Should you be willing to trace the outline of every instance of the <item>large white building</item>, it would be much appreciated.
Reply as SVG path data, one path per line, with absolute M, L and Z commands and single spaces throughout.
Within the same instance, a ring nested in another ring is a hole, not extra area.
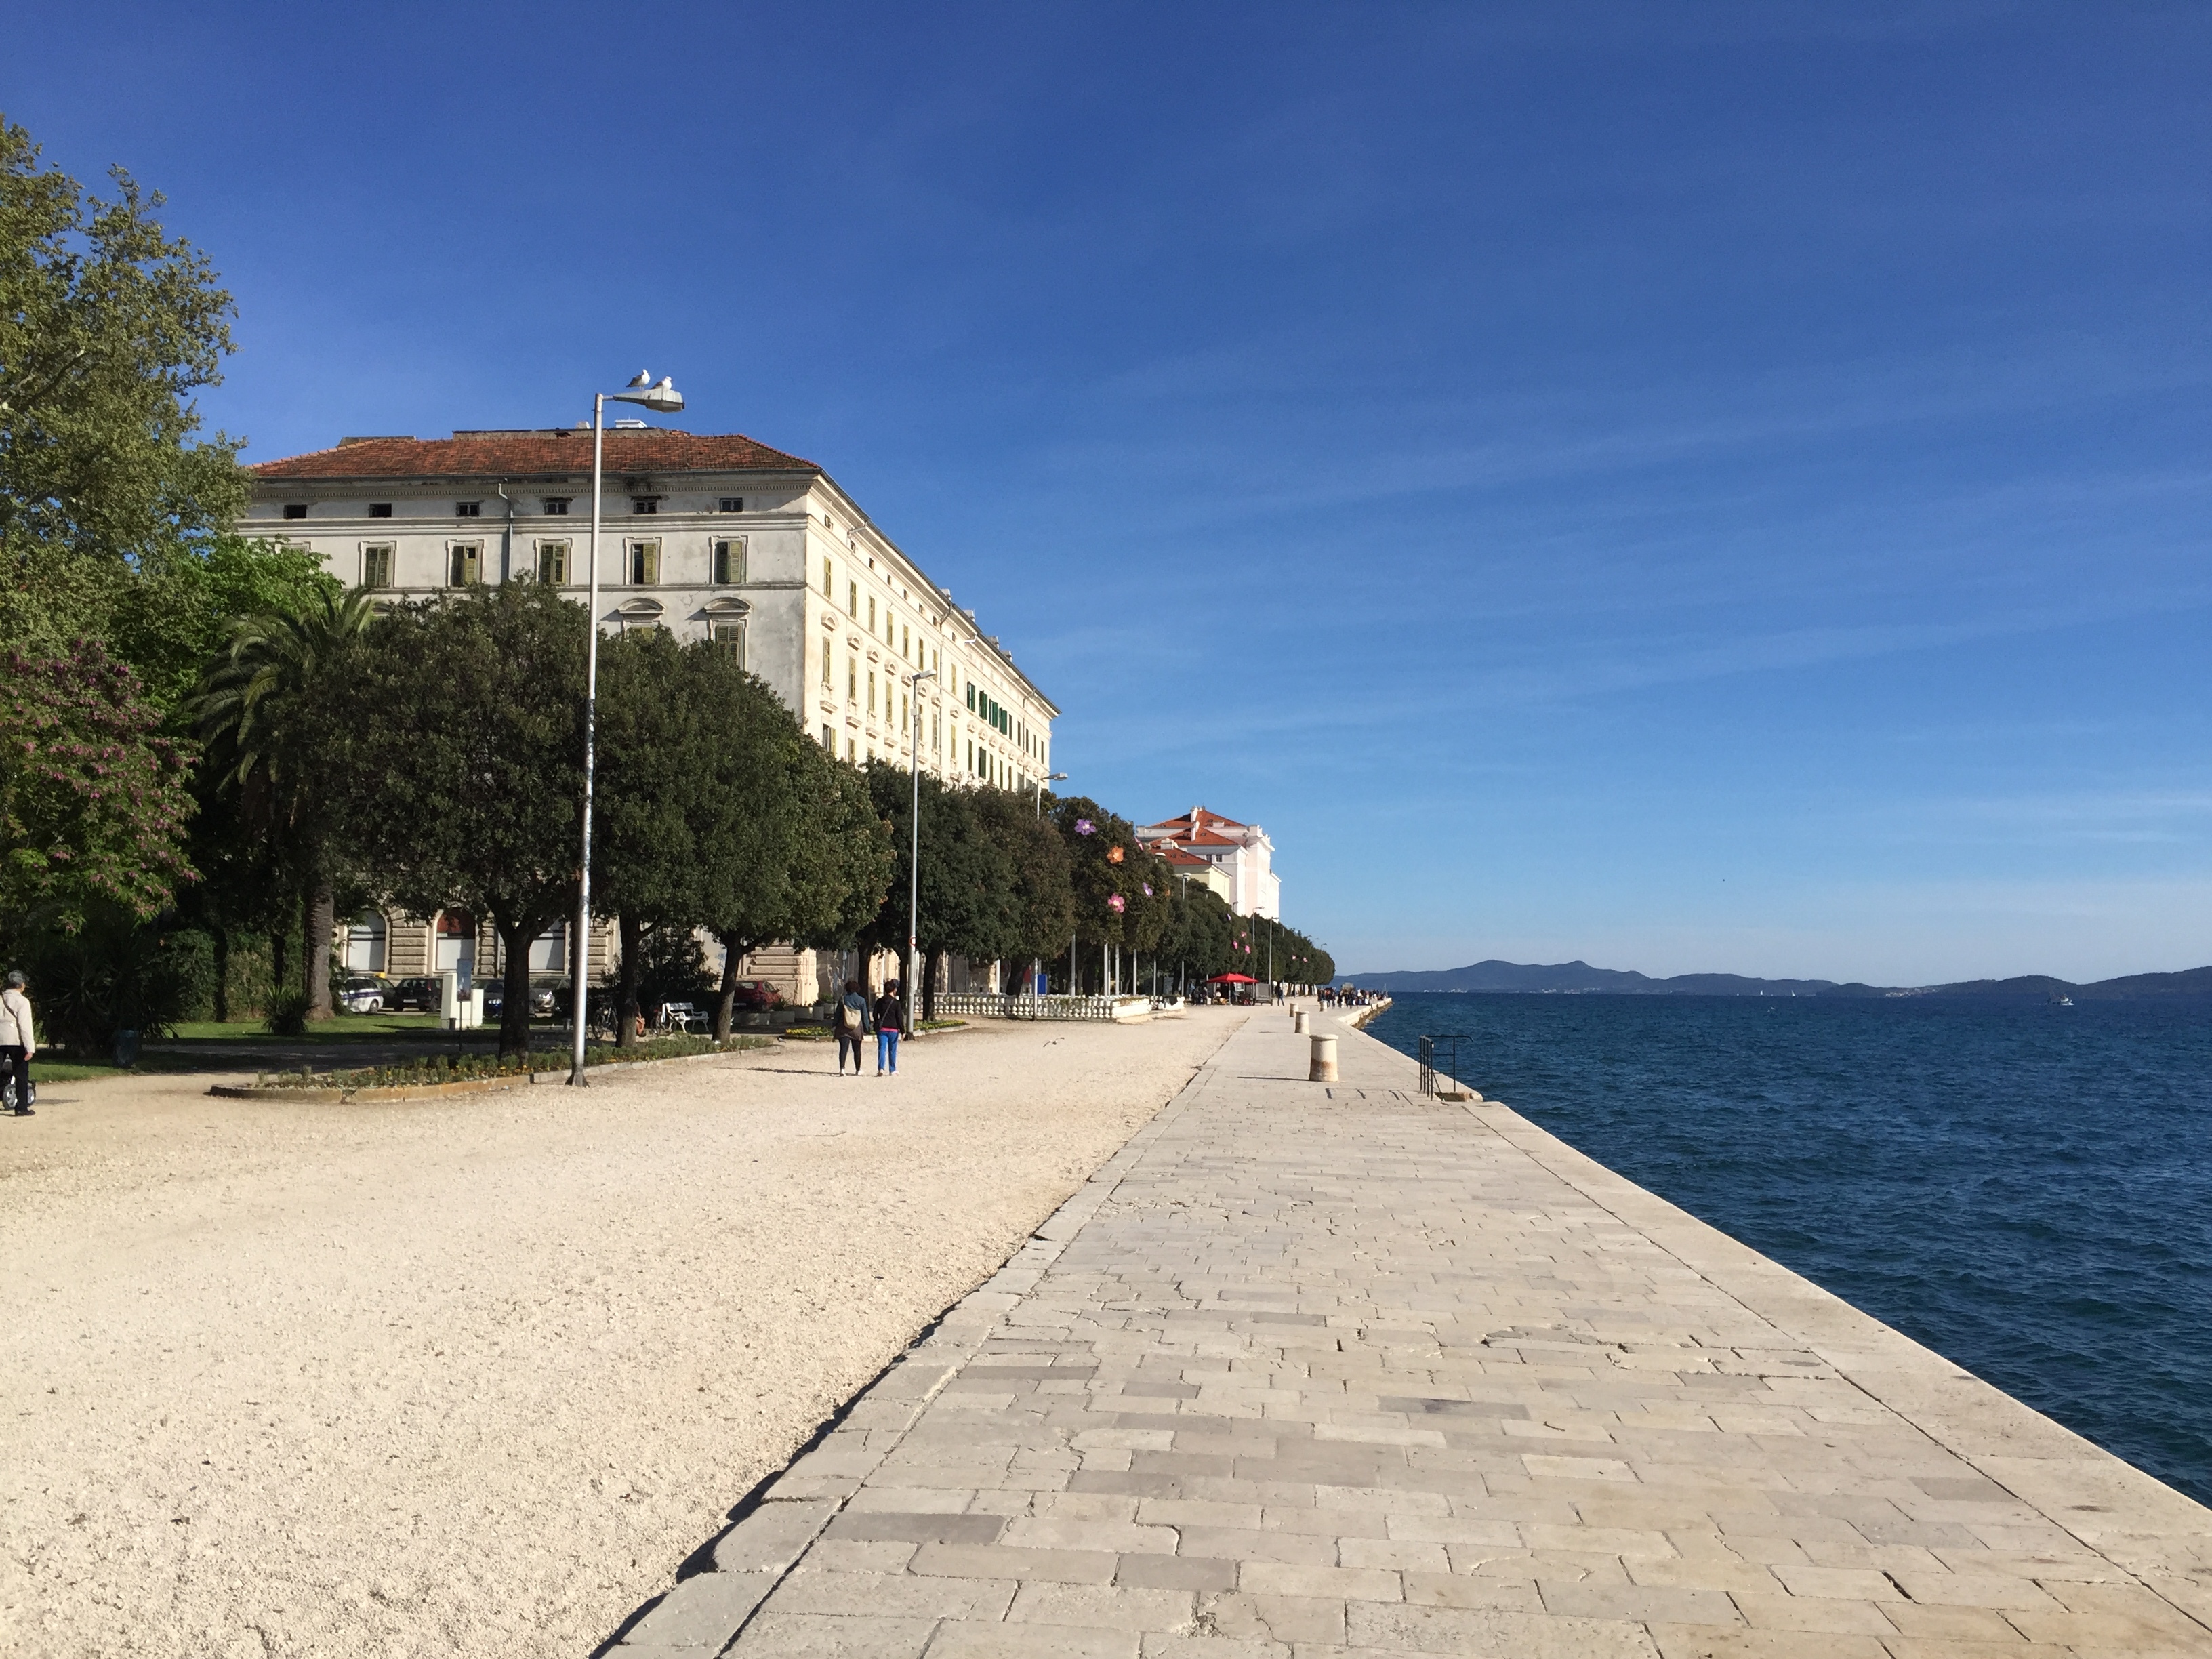
M 738 435 L 700 435 L 624 422 L 605 431 L 599 623 L 607 630 L 666 627 L 683 638 L 718 641 L 777 693 L 824 747 L 852 762 L 911 757 L 918 694 L 921 768 L 939 775 L 1026 788 L 1051 772 L 1052 723 L 1059 713 L 1001 645 L 870 520 L 818 465 Z M 586 599 L 592 434 L 584 428 L 455 432 L 451 438 L 348 437 L 330 449 L 258 465 L 245 531 L 313 550 L 339 580 L 407 600 L 483 582 L 538 581 Z M 463 963 L 490 971 L 494 936 L 480 919 L 363 917 L 347 947 L 349 964 L 402 975 Z M 762 976 L 789 980 L 791 994 L 812 995 L 805 955 L 761 965 Z M 557 931 L 533 950 L 533 969 L 562 972 L 565 951 Z M 915 692 L 910 677 L 925 668 L 936 673 Z
M 1185 871 L 1222 896 L 1235 914 L 1281 920 L 1281 881 L 1272 869 L 1273 842 L 1261 827 L 1234 821 L 1196 805 L 1182 817 L 1135 830 L 1139 842 L 1165 857 L 1172 867 Z

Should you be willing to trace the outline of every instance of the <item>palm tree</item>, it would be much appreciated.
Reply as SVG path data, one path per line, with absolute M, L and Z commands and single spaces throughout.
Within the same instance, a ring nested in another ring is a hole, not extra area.
M 240 790 L 249 817 L 276 842 L 304 901 L 301 939 L 304 984 L 312 1019 L 332 1013 L 329 966 L 336 898 L 328 855 L 327 792 L 321 784 L 334 750 L 319 708 L 343 672 L 343 661 L 378 614 L 367 590 L 343 591 L 333 583 L 301 600 L 296 607 L 243 618 L 234 624 L 227 648 L 205 671 L 187 709 L 224 786 Z

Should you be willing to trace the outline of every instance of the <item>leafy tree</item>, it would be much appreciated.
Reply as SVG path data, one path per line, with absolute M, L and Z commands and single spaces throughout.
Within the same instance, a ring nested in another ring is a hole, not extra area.
M 346 716 L 341 701 L 376 611 L 367 591 L 343 592 L 333 583 L 312 588 L 298 607 L 246 617 L 234 625 L 227 650 L 209 666 L 185 710 L 198 726 L 219 784 L 239 791 L 246 823 L 267 838 L 279 866 L 301 898 L 302 975 L 310 1018 L 327 1018 L 332 1012 L 330 962 L 335 915 L 334 811 L 337 805 L 331 766 L 339 751 L 335 723 Z
M 144 573 L 155 571 L 237 517 L 250 495 L 231 440 L 220 434 L 203 442 L 193 392 L 219 381 L 234 307 L 203 253 L 167 234 L 153 215 L 163 204 L 118 168 L 112 200 L 98 199 L 60 171 L 40 168 L 40 152 L 25 131 L 0 117 L 0 643 L 52 659 L 78 637 L 101 636 Z M 179 691 L 190 675 L 155 675 L 156 697 Z
M 578 818 L 582 785 L 585 611 L 555 591 L 518 582 L 396 608 L 376 623 L 331 731 L 339 849 L 385 898 L 418 915 L 453 908 L 492 919 L 504 951 L 505 977 L 500 1052 L 520 1055 L 528 1048 L 528 945 L 573 908 L 577 890 Z
M 720 738 L 694 684 L 704 665 L 696 647 L 688 654 L 665 629 L 629 633 L 601 645 L 592 882 L 594 911 L 616 915 L 621 943 L 615 977 L 617 1047 L 635 1044 L 648 934 L 670 928 L 688 936 L 702 910 L 702 870 L 694 837 L 690 797 L 713 770 L 713 748 Z
M 887 854 L 856 773 L 834 761 L 805 736 L 797 720 L 766 685 L 708 642 L 684 647 L 687 696 L 701 730 L 685 810 L 696 855 L 699 893 L 694 919 L 714 933 L 725 952 L 714 1017 L 716 1036 L 727 1037 L 733 1017 L 735 992 L 744 958 L 773 942 L 848 940 L 880 903 Z
M 143 698 L 136 676 L 94 642 L 81 641 L 58 659 L 8 658 L 5 702 L 0 702 L 0 914 L 17 933 L 38 927 L 71 934 L 108 911 L 143 922 L 157 915 L 195 873 L 179 849 L 193 804 L 185 783 L 186 757 L 179 745 L 158 735 L 159 714 Z
M 1020 790 L 984 789 L 971 793 L 972 806 L 987 835 L 1006 852 L 1010 866 L 1017 915 L 1006 954 L 1034 962 L 1057 957 L 1066 947 L 1074 930 L 1076 914 L 1073 856 L 1054 823 L 1039 816 L 1035 798 Z
M 866 937 L 872 946 L 898 955 L 905 978 L 911 874 L 913 809 L 917 787 L 920 808 L 920 884 L 914 936 L 926 964 L 921 988 L 925 1017 L 933 1017 L 938 964 L 950 953 L 979 960 L 997 960 L 1012 953 L 1020 945 L 1020 914 L 1015 862 L 976 805 L 982 791 L 953 787 L 927 775 L 913 781 L 908 771 L 891 762 L 876 762 L 865 769 L 871 799 L 889 830 L 893 862 L 887 896 Z

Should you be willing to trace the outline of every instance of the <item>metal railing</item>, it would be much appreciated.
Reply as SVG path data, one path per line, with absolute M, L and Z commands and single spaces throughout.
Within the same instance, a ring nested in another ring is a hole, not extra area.
M 1441 1034 L 1418 1038 L 1418 1058 L 1419 1067 L 1419 1092 L 1425 1096 L 1436 1096 L 1437 1078 L 1440 1073 L 1455 1087 L 1459 1085 L 1457 1045 L 1461 1040 L 1474 1041 L 1468 1034 Z M 1437 1044 L 1446 1045 L 1444 1063 L 1440 1066 L 1437 1062 Z
M 1114 1020 L 1116 999 L 1101 996 L 1078 996 L 968 992 L 939 992 L 935 998 L 936 1012 L 940 1016 L 1036 1020 Z

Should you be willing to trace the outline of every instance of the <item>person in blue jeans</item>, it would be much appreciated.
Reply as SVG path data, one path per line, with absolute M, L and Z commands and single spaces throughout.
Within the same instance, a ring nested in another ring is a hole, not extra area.
M 878 1037 L 878 1076 L 896 1074 L 898 1040 L 906 1022 L 900 983 L 892 981 L 874 1005 L 873 1018 Z

